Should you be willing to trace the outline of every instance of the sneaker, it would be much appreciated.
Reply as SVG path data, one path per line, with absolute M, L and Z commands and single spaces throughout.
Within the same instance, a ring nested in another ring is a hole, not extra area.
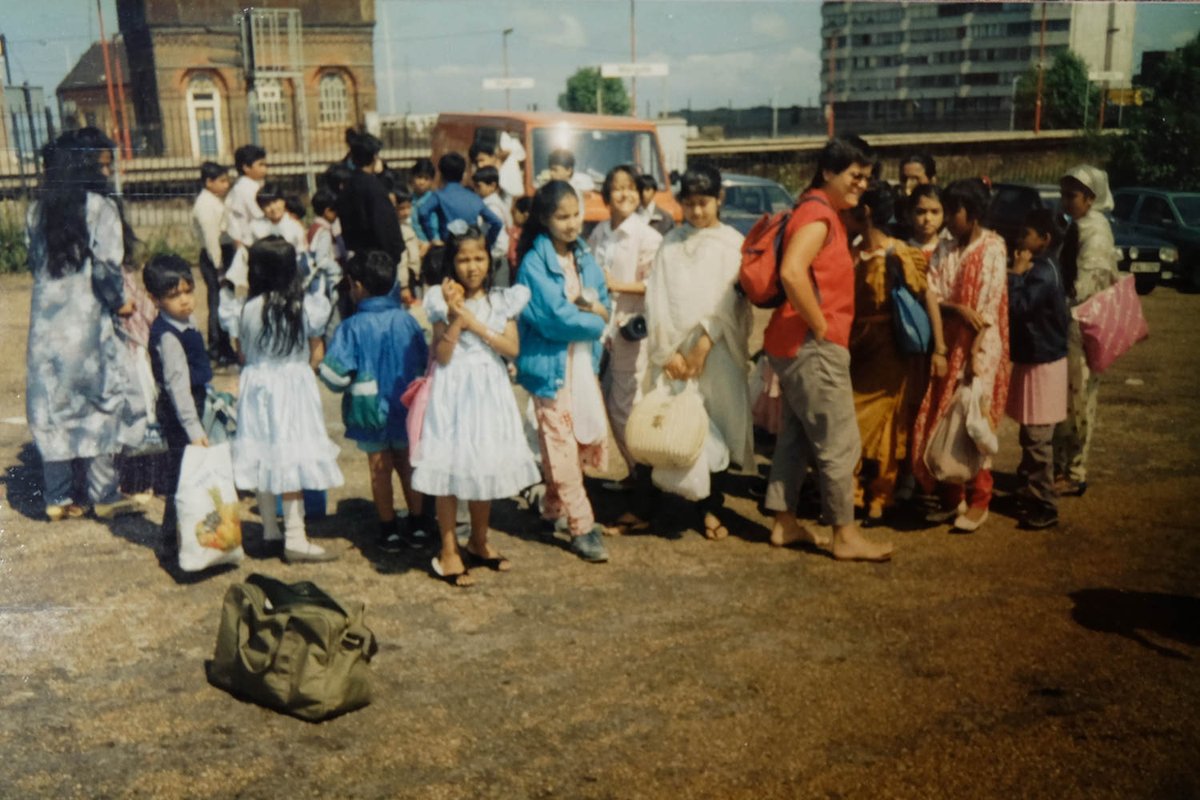
M 400 522 L 397 518 L 389 521 L 379 523 L 376 543 L 380 550 L 391 553 L 399 552 L 405 549 L 406 545 L 405 538 L 400 530 Z
M 102 520 L 110 520 L 120 516 L 138 514 L 145 510 L 143 506 L 131 498 L 123 498 L 107 504 L 98 503 L 93 506 L 93 513 L 96 518 Z
M 584 535 L 572 537 L 570 550 L 584 560 L 591 563 L 603 563 L 608 561 L 608 555 L 604 543 L 600 526 L 596 526 Z
M 292 546 L 284 545 L 283 560 L 287 563 L 316 563 L 333 561 L 339 559 L 339 554 L 325 549 L 307 540 Z
M 1032 510 L 1023 515 L 1020 522 L 1022 528 L 1030 530 L 1038 530 L 1047 529 L 1058 525 L 1058 516 L 1056 510 L 1044 509 Z
M 960 502 L 956 508 L 949 509 L 939 506 L 934 510 L 927 513 L 925 517 L 926 521 L 931 524 L 941 524 L 949 522 L 966 513 L 968 509 L 967 504 L 965 500 Z
M 1065 476 L 1057 479 L 1054 485 L 1055 490 L 1060 497 L 1074 496 L 1075 497 L 1082 497 L 1087 490 L 1088 486 L 1087 481 L 1076 481 Z

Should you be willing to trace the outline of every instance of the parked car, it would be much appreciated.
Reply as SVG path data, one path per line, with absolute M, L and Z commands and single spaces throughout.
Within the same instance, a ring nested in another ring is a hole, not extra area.
M 764 213 L 769 214 L 789 210 L 795 203 L 795 198 L 780 184 L 772 180 L 750 175 L 727 173 L 722 177 L 722 185 L 725 191 L 725 199 L 721 212 L 721 220 L 745 235 Z
M 1173 271 L 1180 287 L 1193 291 L 1200 291 L 1200 192 L 1177 192 L 1148 188 L 1132 187 L 1115 191 L 1114 216 L 1139 234 L 1165 240 L 1174 245 L 1177 251 L 1177 260 Z
M 1150 236 L 1108 215 L 1112 228 L 1119 270 L 1134 274 L 1137 289 L 1140 294 L 1149 294 L 1160 281 L 1171 276 L 1178 258 L 1177 249 L 1168 241 Z M 1060 198 L 1059 186 L 1050 184 L 1022 185 L 1018 184 L 998 183 L 993 185 L 993 197 L 983 224 L 1002 235 L 1010 252 L 1016 247 L 1022 220 L 1032 210 L 1042 208 L 1058 213 Z M 1067 221 L 1064 216 L 1064 228 Z

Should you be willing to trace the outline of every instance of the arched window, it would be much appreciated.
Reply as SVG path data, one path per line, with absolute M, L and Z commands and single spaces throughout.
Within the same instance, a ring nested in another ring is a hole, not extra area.
M 224 150 L 221 119 L 222 97 L 219 88 L 209 75 L 200 72 L 190 79 L 187 89 L 187 108 L 193 156 L 197 158 L 216 158 L 221 156 Z
M 287 101 L 281 81 L 274 78 L 260 78 L 255 80 L 255 90 L 260 124 L 267 126 L 286 126 L 289 122 Z
M 319 79 L 319 124 L 345 124 L 351 122 L 351 106 L 347 81 L 343 75 L 337 72 L 326 72 Z

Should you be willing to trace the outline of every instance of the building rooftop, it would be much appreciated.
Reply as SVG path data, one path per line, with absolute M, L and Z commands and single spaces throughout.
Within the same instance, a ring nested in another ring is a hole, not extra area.
M 105 66 L 101 43 L 95 41 L 79 59 L 65 78 L 61 81 L 56 90 L 57 93 L 70 90 L 102 87 L 106 85 Z M 109 46 L 110 59 L 118 60 L 114 65 L 114 71 L 119 66 L 119 72 L 127 86 L 130 73 L 122 36 L 116 36 Z

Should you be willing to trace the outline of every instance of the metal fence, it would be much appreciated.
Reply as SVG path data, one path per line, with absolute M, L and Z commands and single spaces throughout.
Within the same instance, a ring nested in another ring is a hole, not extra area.
M 162 121 L 130 126 L 128 150 L 124 145 L 124 136 L 112 135 L 117 144 L 114 178 L 128 218 L 142 240 L 171 241 L 190 237 L 190 207 L 199 188 L 199 166 L 209 160 L 233 168 L 233 152 L 250 141 L 247 109 L 225 105 L 218 116 L 197 119 L 194 110 L 160 115 Z M 307 201 L 327 167 L 346 158 L 345 124 L 300 126 L 294 117 L 280 122 L 271 116 L 265 124 L 259 124 L 259 144 L 266 149 L 270 171 L 268 180 Z M 390 168 L 408 168 L 417 157 L 429 155 L 431 116 L 410 117 L 398 116 L 373 120 L 372 128 L 385 144 L 381 155 Z M 40 164 L 28 149 L 22 160 L 15 151 L 0 161 L 0 215 L 0 223 L 19 216 L 40 182 Z

